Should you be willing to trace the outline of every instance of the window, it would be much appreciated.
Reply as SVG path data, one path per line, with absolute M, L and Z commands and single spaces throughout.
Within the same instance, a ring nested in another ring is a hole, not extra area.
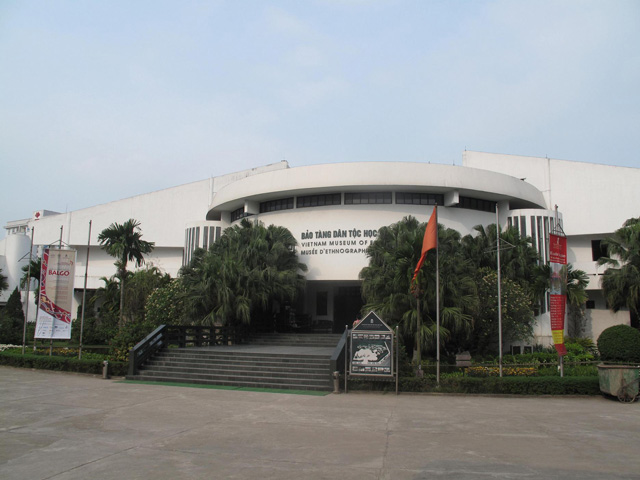
M 289 209 L 293 209 L 293 197 L 289 197 L 287 198 L 279 199 L 260 203 L 260 213 L 265 213 Z
M 526 237 L 527 235 L 526 217 L 524 216 L 520 216 L 520 236 L 522 237 Z
M 595 301 L 593 300 L 587 300 L 586 303 L 586 309 L 595 309 Z
M 360 192 L 358 193 L 345 193 L 345 205 L 370 204 L 392 204 L 392 196 L 391 192 Z
M 444 195 L 438 194 L 422 193 L 418 193 L 396 192 L 396 204 L 428 205 L 444 205 Z
M 481 199 L 459 196 L 459 202 L 456 208 L 460 208 L 476 210 L 495 213 L 496 209 L 496 202 Z
M 231 222 L 233 222 L 239 219 L 243 218 L 244 214 L 244 206 L 242 207 L 237 209 L 231 212 Z
M 313 207 L 333 205 L 341 205 L 341 193 L 336 193 L 334 194 L 315 195 L 301 196 L 297 197 L 296 202 L 296 207 L 299 208 Z
M 601 240 L 591 240 L 592 252 L 592 260 L 595 261 L 599 260 L 602 257 L 608 257 L 608 252 L 606 246 L 602 245 Z
M 530 218 L 531 228 L 531 239 L 532 247 L 538 251 L 539 249 L 538 244 L 537 246 L 536 225 L 536 221 L 535 216 L 531 216 Z

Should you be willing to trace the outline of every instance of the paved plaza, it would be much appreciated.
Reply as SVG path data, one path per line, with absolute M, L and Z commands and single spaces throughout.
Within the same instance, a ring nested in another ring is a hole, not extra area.
M 320 396 L 125 383 L 93 376 L 0 367 L 0 476 L 3 480 L 140 479 L 507 479 L 617 479 L 640 478 L 640 404 L 624 404 L 600 397 L 507 397 L 354 393 Z

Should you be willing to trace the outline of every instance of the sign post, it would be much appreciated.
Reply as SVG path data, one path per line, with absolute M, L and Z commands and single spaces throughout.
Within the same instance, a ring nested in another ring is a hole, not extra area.
M 397 392 L 397 362 L 394 355 L 394 331 L 372 311 L 354 326 L 350 334 L 349 363 L 348 376 L 358 376 L 375 380 L 390 381 L 396 379 L 396 394 Z

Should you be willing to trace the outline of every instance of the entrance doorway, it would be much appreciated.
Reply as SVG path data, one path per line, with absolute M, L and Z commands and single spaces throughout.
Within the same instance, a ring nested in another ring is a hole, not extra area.
M 363 306 L 360 286 L 343 286 L 338 288 L 335 294 L 334 299 L 333 333 L 343 333 L 346 325 L 351 326 L 359 316 Z

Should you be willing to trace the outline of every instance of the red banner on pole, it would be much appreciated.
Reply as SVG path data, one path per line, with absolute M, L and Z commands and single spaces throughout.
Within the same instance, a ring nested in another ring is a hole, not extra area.
M 47 249 L 43 251 L 41 273 L 39 307 L 37 315 L 35 338 L 44 339 L 71 339 L 71 315 L 75 270 L 76 250 Z
M 562 356 L 568 354 L 564 344 L 564 332 L 566 309 L 566 282 L 567 246 L 566 237 L 553 234 L 550 234 L 550 240 L 549 253 L 551 272 L 550 307 L 550 315 L 552 335 L 553 341 L 558 354 Z
M 562 236 L 551 234 L 550 237 L 549 255 L 549 259 L 550 263 L 555 263 L 563 265 L 567 264 L 567 238 Z

